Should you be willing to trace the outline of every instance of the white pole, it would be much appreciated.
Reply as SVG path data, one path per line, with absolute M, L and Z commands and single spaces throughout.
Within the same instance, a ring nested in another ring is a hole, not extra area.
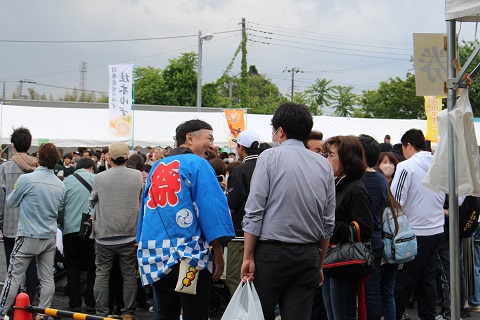
M 198 38 L 198 55 L 197 76 L 197 99 L 196 103 L 197 108 L 197 112 L 200 112 L 201 108 L 202 94 L 201 90 L 202 74 L 202 41 L 201 36 L 202 38 L 202 33 L 203 32 L 199 31 Z

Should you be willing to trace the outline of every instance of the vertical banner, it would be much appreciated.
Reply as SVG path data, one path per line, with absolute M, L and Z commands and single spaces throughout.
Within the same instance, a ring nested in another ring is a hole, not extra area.
M 224 111 L 229 129 L 233 138 L 237 138 L 239 133 L 245 130 L 244 111 L 243 109 L 235 110 L 237 109 L 225 109 Z
M 115 135 L 124 137 L 130 135 L 132 131 L 133 116 L 132 111 L 132 102 L 133 98 L 132 87 L 133 77 L 132 79 L 133 64 L 126 65 L 109 65 L 109 123 L 110 131 Z
M 442 110 L 442 98 L 433 96 L 425 96 L 425 109 L 427 120 L 427 129 L 425 139 L 437 143 L 438 141 L 438 123 L 437 116 L 438 112 Z
M 413 34 L 414 44 L 414 62 L 416 89 L 416 96 L 446 96 L 444 89 L 447 78 L 447 55 L 444 42 L 446 35 L 441 33 L 425 34 L 424 33 L 420 34 Z

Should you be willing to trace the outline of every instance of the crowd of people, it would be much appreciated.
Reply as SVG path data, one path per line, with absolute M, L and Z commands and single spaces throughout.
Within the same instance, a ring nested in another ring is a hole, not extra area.
M 313 130 L 313 118 L 308 108 L 301 104 L 285 103 L 277 108 L 272 119 L 272 143 L 263 143 L 254 129 L 242 131 L 235 140 L 235 150 L 219 153 L 214 144 L 214 133 L 211 125 L 201 120 L 191 120 L 180 124 L 175 131 L 175 147 L 148 147 L 145 155 L 138 147 L 131 151 L 124 142 L 115 142 L 99 150 L 82 149 L 62 156 L 53 143 L 42 144 L 34 156 L 27 154 L 33 137 L 27 128 L 16 128 L 11 135 L 12 158 L 0 165 L 0 228 L 3 233 L 8 272 L 0 296 L 0 320 L 10 314 L 15 296 L 23 289 L 34 302 L 37 286 L 40 287 L 38 306 L 50 307 L 55 289 L 52 267 L 56 250 L 57 228 L 61 230 L 68 285 L 70 311 L 134 320 L 136 308 L 148 308 L 146 287 L 153 291 L 153 319 L 208 319 L 211 284 L 219 281 L 225 271 L 225 283 L 232 297 L 242 282 L 251 281 L 257 289 L 265 320 L 284 319 L 358 319 L 358 281 L 350 276 L 333 277 L 323 273 L 323 263 L 329 246 L 348 242 L 350 224 L 354 221 L 359 225 L 360 241 L 369 243 L 374 257 L 374 271 L 366 280 L 364 289 L 367 320 L 409 319 L 407 308 L 412 299 L 418 302 L 418 315 L 422 320 L 450 318 L 448 290 L 443 290 L 443 308 L 439 315 L 436 311 L 438 271 L 447 270 L 449 248 L 445 246 L 444 223 L 449 210 L 445 205 L 446 195 L 426 188 L 421 183 L 433 158 L 421 130 L 413 129 L 406 131 L 398 144 L 392 146 L 388 134 L 381 144 L 369 135 L 324 137 L 321 132 Z M 389 263 L 384 259 L 383 222 L 405 213 L 418 242 L 418 253 L 412 261 L 401 264 Z M 462 288 L 462 317 L 467 317 L 470 311 L 480 312 L 480 288 L 471 296 Z M 90 213 L 92 229 L 90 237 L 79 233 L 86 213 Z M 81 282 L 81 272 L 86 270 L 87 278 L 85 289 Z M 471 307 L 464 308 L 467 299 Z

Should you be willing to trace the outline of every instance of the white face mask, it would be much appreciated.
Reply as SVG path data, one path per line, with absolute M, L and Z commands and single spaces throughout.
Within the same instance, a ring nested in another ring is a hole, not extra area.
M 277 133 L 280 128 L 279 128 L 273 133 L 272 138 L 272 147 L 275 147 L 273 148 L 280 146 L 281 142 L 280 144 L 280 139 L 279 137 L 278 141 L 274 141 L 274 137 Z
M 379 167 L 383 172 L 386 177 L 391 177 L 393 175 L 395 168 L 393 164 L 389 163 L 381 163 L 379 166 Z

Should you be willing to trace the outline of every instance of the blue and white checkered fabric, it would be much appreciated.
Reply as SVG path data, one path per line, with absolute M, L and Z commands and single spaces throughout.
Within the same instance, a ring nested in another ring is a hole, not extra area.
M 213 270 L 213 265 L 210 256 L 208 243 L 202 240 L 198 237 L 194 237 L 186 243 L 184 238 L 178 238 L 176 242 L 176 249 L 168 239 L 162 241 L 150 240 L 146 242 L 139 241 L 137 255 L 139 266 L 141 280 L 143 285 L 150 284 L 158 280 L 171 271 L 174 265 L 183 259 L 187 259 L 190 265 L 199 270 L 204 269 L 206 266 L 211 273 Z M 157 245 L 157 242 L 161 242 L 161 245 Z

